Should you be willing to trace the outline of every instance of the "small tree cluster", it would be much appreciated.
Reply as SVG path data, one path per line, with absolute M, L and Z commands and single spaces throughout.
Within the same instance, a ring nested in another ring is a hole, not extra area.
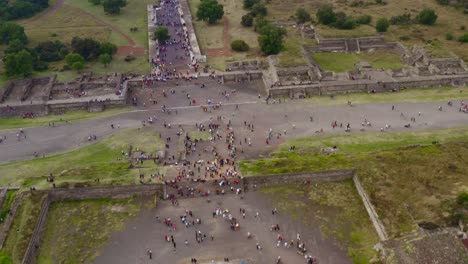
M 410 13 L 403 13 L 405 14 L 394 16 L 392 16 L 389 21 L 391 25 L 408 25 L 412 23 L 413 23 Z
M 216 0 L 201 0 L 201 2 L 197 10 L 196 15 L 199 20 L 201 20 L 205 21 L 209 24 L 214 24 L 222 18 L 224 14 L 223 5 L 219 4 Z
M 241 25 L 245 27 L 249 27 L 253 26 L 255 18 L 264 17 L 267 15 L 268 11 L 266 7 L 261 1 L 262 0 L 244 0 L 243 5 L 245 9 L 250 10 L 250 12 L 242 16 L 241 23 Z
M 343 12 L 335 13 L 333 5 L 329 4 L 322 4 L 319 8 L 316 14 L 317 18 L 320 23 L 341 29 L 347 30 L 352 29 L 356 27 L 361 24 L 369 24 L 372 20 L 371 16 L 366 15 L 356 18 L 347 15 Z

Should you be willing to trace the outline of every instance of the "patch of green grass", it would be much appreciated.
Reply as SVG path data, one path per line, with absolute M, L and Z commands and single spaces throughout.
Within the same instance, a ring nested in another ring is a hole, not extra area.
M 464 89 L 449 87 L 443 87 L 439 88 L 431 88 L 411 89 L 403 90 L 399 92 L 391 93 L 354 93 L 339 95 L 334 95 L 333 98 L 324 96 L 315 96 L 305 99 L 307 103 L 311 103 L 315 105 L 333 105 L 346 104 L 350 101 L 354 104 L 374 103 L 395 102 L 409 102 L 414 103 L 418 102 L 439 101 L 460 100 L 468 98 L 468 94 L 463 93 Z
M 3 204 L 2 210 L 0 214 L 0 217 L 4 222 L 5 220 L 13 202 L 18 192 L 18 190 L 8 190 Z
M 329 71 L 340 72 L 344 72 L 348 70 L 355 69 L 355 64 L 361 61 L 365 61 L 371 64 L 371 66 L 375 68 L 392 69 L 401 68 L 403 67 L 402 62 L 400 56 L 394 53 L 390 52 L 374 51 L 376 52 L 364 52 L 359 54 L 349 53 L 334 53 L 330 52 L 314 53 L 310 56 L 319 64 L 322 69 Z
M 12 259 L 4 250 L 0 250 L 0 264 L 13 264 L 13 260 Z
M 31 160 L 14 162 L 0 165 L 0 174 L 4 176 L 0 180 L 0 185 L 15 185 L 27 187 L 33 186 L 37 188 L 51 188 L 51 185 L 45 180 L 49 173 L 53 173 L 57 186 L 62 187 L 72 184 L 78 183 L 88 185 L 100 184 L 101 185 L 113 185 L 132 184 L 138 182 L 138 176 L 137 171 L 129 169 L 129 164 L 122 152 L 128 152 L 130 145 L 135 149 L 145 150 L 145 152 L 154 154 L 163 147 L 158 134 L 149 128 L 143 129 L 132 129 L 119 132 L 101 141 L 81 148 L 73 151 L 44 158 L 39 158 Z M 99 183 L 94 182 L 97 178 L 101 179 Z M 153 165 L 156 171 L 158 167 Z
M 342 168 L 351 168 L 355 169 L 390 236 L 399 237 L 416 229 L 416 223 L 424 221 L 445 225 L 451 209 L 446 205 L 453 201 L 460 191 L 468 189 L 468 179 L 465 174 L 468 169 L 468 127 L 457 128 L 429 131 L 409 132 L 380 134 L 376 133 L 332 135 L 293 139 L 289 140 L 267 159 L 241 161 L 240 166 L 243 175 L 260 175 L 317 170 L 326 170 Z M 321 154 L 321 149 L 331 146 L 338 146 L 338 154 L 328 155 Z M 288 152 L 291 145 L 297 146 L 295 152 Z M 434 140 L 443 144 L 433 145 Z
M 133 199 L 116 200 L 108 199 L 98 199 L 94 200 L 68 201 L 53 203 L 50 207 L 47 223 L 38 258 L 38 263 L 83 263 L 92 262 L 96 256 L 98 256 L 101 248 L 107 241 L 112 233 L 118 231 L 122 230 L 126 222 L 137 214 L 140 208 Z
M 25 253 L 31 237 L 34 231 L 43 201 L 46 197 L 46 195 L 37 193 L 32 194 L 28 193 L 23 198 L 22 202 L 17 210 L 5 242 L 3 250 L 13 261 L 13 263 L 21 263 L 22 260 Z
M 195 139 L 200 140 L 204 140 L 204 141 L 208 140 L 211 136 L 209 132 L 207 131 L 201 131 L 195 130 L 190 132 L 189 131 L 189 135 L 194 141 Z
M 291 67 L 302 66 L 307 65 L 307 63 L 303 56 L 302 51 L 302 45 L 316 45 L 315 40 L 310 39 L 306 38 L 302 38 L 301 36 L 296 35 L 292 35 L 284 39 L 284 50 L 278 56 L 278 67 Z
M 379 241 L 376 233 L 351 179 L 339 182 L 322 182 L 311 185 L 287 185 L 264 188 L 259 190 L 270 195 L 275 206 L 281 211 L 294 216 L 294 218 L 301 220 L 307 225 L 314 226 L 319 226 L 322 233 L 335 239 L 339 242 L 340 247 L 347 249 L 348 254 L 354 263 L 369 263 L 376 255 L 373 246 Z
M 109 109 L 102 112 L 90 112 L 82 110 L 78 111 L 70 111 L 60 115 L 51 114 L 47 116 L 44 116 L 32 118 L 8 118 L 0 119 L 0 130 L 21 128 L 41 126 L 48 126 L 50 122 L 56 125 L 67 122 L 71 122 L 80 120 L 84 120 L 102 118 L 120 114 L 123 113 L 128 112 L 129 108 L 112 108 L 114 109 Z

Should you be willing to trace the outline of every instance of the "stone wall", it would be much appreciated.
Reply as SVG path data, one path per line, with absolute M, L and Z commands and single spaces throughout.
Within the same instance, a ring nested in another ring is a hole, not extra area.
M 39 191 L 35 191 L 41 193 L 46 193 L 47 197 L 41 206 L 41 211 L 37 220 L 35 228 L 22 262 L 24 264 L 32 264 L 36 263 L 36 259 L 38 254 L 42 236 L 46 226 L 49 207 L 52 202 L 70 200 L 98 199 L 99 198 L 126 198 L 134 196 L 148 196 L 155 195 L 162 196 L 164 193 L 164 184 L 152 184 L 148 185 L 120 186 L 96 187 L 90 188 L 58 189 Z

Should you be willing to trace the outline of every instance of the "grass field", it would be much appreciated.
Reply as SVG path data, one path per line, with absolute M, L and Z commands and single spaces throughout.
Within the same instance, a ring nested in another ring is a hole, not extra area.
M 351 179 L 340 182 L 323 182 L 311 185 L 288 185 L 269 187 L 260 189 L 260 191 L 270 195 L 275 207 L 310 226 L 319 226 L 320 230 L 326 237 L 330 237 L 338 241 L 340 247 L 347 249 L 348 254 L 354 263 L 370 263 L 370 260 L 376 257 L 376 253 L 372 247 L 378 242 L 378 238 L 375 232 L 360 198 Z
M 13 185 L 17 185 L 25 187 L 33 186 L 37 188 L 51 188 L 51 184 L 46 181 L 46 177 L 52 172 L 55 177 L 55 181 L 58 187 L 63 187 L 80 184 L 83 185 L 117 185 L 139 183 L 139 178 L 138 169 L 130 169 L 129 164 L 122 152 L 128 152 L 130 145 L 132 145 L 134 150 L 138 149 L 154 154 L 163 147 L 158 134 L 154 131 L 148 128 L 146 129 L 132 129 L 123 131 L 115 134 L 97 143 L 89 145 L 73 151 L 44 158 L 9 163 L 0 165 L 0 174 L 4 176 L 0 180 L 0 185 L 4 186 Z M 141 166 L 154 173 L 161 170 L 151 161 L 147 161 Z M 98 178 L 100 179 L 99 183 L 94 182 Z
M 355 69 L 355 64 L 361 61 L 365 61 L 371 64 L 371 66 L 375 68 L 392 69 L 401 68 L 403 67 L 401 57 L 394 53 L 388 52 L 376 51 L 374 52 L 364 52 L 359 54 L 343 53 L 332 53 L 328 52 L 320 53 L 313 53 L 311 56 L 320 66 L 323 70 L 338 72 L 344 72 L 348 70 Z
M 2 206 L 2 211 L 1 209 L 0 217 L 2 220 L 2 222 L 6 220 L 7 214 L 8 214 L 12 204 L 18 192 L 18 190 L 8 190 L 4 202 Z
M 226 66 L 226 61 L 234 61 L 250 59 L 254 58 L 260 55 L 258 46 L 257 33 L 251 28 L 245 28 L 240 23 L 241 17 L 248 12 L 242 8 L 243 4 L 243 0 L 235 0 L 231 1 L 225 0 L 218 1 L 224 6 L 224 18 L 227 18 L 229 26 L 229 35 L 230 41 L 241 39 L 245 41 L 250 47 L 250 51 L 246 52 L 236 52 L 232 51 L 230 56 L 223 55 L 215 56 L 208 56 L 208 64 L 213 68 L 220 70 L 225 70 Z M 218 49 L 224 47 L 223 32 L 223 20 L 220 20 L 216 25 L 209 25 L 205 22 L 196 20 L 196 10 L 201 0 L 190 0 L 189 4 L 193 19 L 194 28 L 197 35 L 197 38 L 202 54 L 204 54 L 211 49 Z M 228 49 L 230 49 L 230 43 Z
M 445 225 L 450 210 L 450 206 L 458 192 L 468 189 L 468 179 L 465 173 L 468 169 L 468 127 L 458 128 L 419 132 L 413 132 L 381 134 L 376 133 L 331 135 L 294 139 L 287 142 L 268 158 L 259 160 L 242 161 L 240 165 L 243 175 L 261 175 L 344 168 L 355 168 L 357 173 L 376 208 L 390 236 L 400 236 L 416 229 L 415 223 L 425 221 Z M 333 146 L 338 146 L 338 154 L 328 155 L 322 155 L 319 149 Z M 291 145 L 297 146 L 295 152 L 288 152 Z M 432 145 L 436 141 L 442 145 Z
M 102 118 L 120 114 L 130 111 L 128 108 L 115 108 L 113 109 L 108 109 L 102 112 L 90 112 L 82 110 L 76 111 L 70 111 L 60 115 L 50 114 L 50 115 L 32 118 L 6 118 L 0 119 L 0 130 L 21 128 L 43 126 L 48 126 L 50 122 L 56 125 L 67 122 L 71 122 L 85 120 Z
M 302 46 L 305 45 L 309 46 L 313 46 L 317 44 L 315 40 L 307 38 L 303 38 L 295 31 L 288 32 L 288 37 L 284 39 L 284 50 L 278 56 L 278 66 L 283 67 L 290 67 L 301 66 L 308 65 L 302 54 Z
M 24 197 L 16 212 L 13 222 L 5 242 L 2 252 L 9 256 L 14 261 L 11 263 L 21 263 L 37 221 L 42 203 L 45 198 L 44 194 L 31 194 L 27 193 Z
M 114 200 L 110 199 L 97 199 L 95 200 L 67 201 L 53 203 L 50 208 L 45 231 L 38 258 L 38 263 L 42 264 L 63 263 L 90 263 L 98 255 L 101 248 L 108 240 L 112 232 L 115 232 L 123 229 L 125 223 L 139 212 L 140 207 L 137 202 L 133 199 Z
M 40 42 L 48 40 L 59 40 L 68 44 L 74 36 L 78 36 L 83 38 L 88 37 L 101 41 L 108 41 L 120 46 L 125 46 L 132 45 L 120 34 L 103 23 L 109 24 L 126 34 L 140 46 L 146 48 L 148 44 L 147 41 L 147 13 L 146 8 L 147 4 L 154 4 L 158 2 L 147 0 L 131 0 L 127 1 L 127 6 L 121 10 L 121 14 L 112 16 L 105 14 L 101 5 L 95 7 L 87 1 L 73 0 L 66 0 L 64 5 L 52 14 L 39 20 L 33 22 L 29 22 L 39 15 L 29 19 L 17 21 L 25 27 L 25 31 L 29 39 L 28 46 L 32 48 Z M 105 68 L 100 62 L 91 62 L 86 64 L 85 69 L 81 72 L 91 71 L 99 75 L 115 72 L 145 74 L 150 71 L 150 66 L 147 60 L 147 54 L 135 55 L 135 60 L 131 62 L 125 62 L 123 57 L 114 56 L 112 63 Z M 34 75 L 40 76 L 57 74 L 59 80 L 70 80 L 79 77 L 80 73 L 75 71 L 61 71 L 65 61 L 49 63 L 49 69 L 44 72 L 35 72 Z M 6 78 L 0 77 L 0 87 L 6 83 Z M 137 27 L 139 31 L 135 32 L 129 31 L 131 27 Z M 0 69 L 0 75 L 3 75 L 2 69 Z M 53 7 L 54 2 L 49 3 Z
M 333 98 L 324 96 L 315 96 L 305 99 L 307 103 L 310 103 L 316 105 L 335 105 L 346 104 L 350 101 L 354 104 L 376 103 L 393 102 L 409 102 L 414 103 L 419 102 L 438 101 L 461 100 L 468 98 L 468 92 L 464 89 L 449 87 L 443 87 L 441 88 L 427 88 L 403 90 L 399 92 L 391 93 L 355 93 L 339 95 L 335 95 Z
M 459 36 L 467 32 L 468 24 L 468 20 L 463 13 L 463 10 L 448 6 L 440 6 L 436 1 L 424 0 L 412 0 L 386 1 L 387 4 L 381 5 L 374 4 L 374 1 L 363 1 L 370 4 L 364 7 L 352 7 L 350 6 L 353 1 L 344 1 L 334 0 L 330 1 L 335 7 L 336 11 L 342 11 L 351 16 L 370 15 L 373 17 L 371 26 L 361 26 L 352 30 L 339 30 L 331 27 L 320 25 L 316 26 L 319 34 L 324 37 L 349 37 L 368 36 L 377 34 L 374 28 L 376 22 L 379 18 L 384 17 L 390 18 L 392 16 L 401 15 L 405 13 L 410 13 L 413 19 L 423 8 L 427 7 L 436 10 L 438 17 L 436 24 L 432 26 L 427 26 L 415 24 L 408 26 L 391 26 L 385 36 L 387 40 L 394 41 L 400 41 L 408 47 L 415 45 L 426 45 L 428 40 L 435 41 L 439 41 L 441 45 L 436 45 L 437 54 L 446 55 L 451 51 L 466 61 L 468 60 L 468 51 L 467 44 L 460 44 L 456 39 Z M 301 1 L 293 1 L 271 0 L 267 6 L 269 13 L 268 18 L 290 24 L 295 23 L 291 17 L 295 12 L 297 8 L 302 7 L 311 13 L 316 22 L 315 14 L 318 8 L 323 2 L 319 0 Z M 446 40 L 445 35 L 450 32 L 455 36 L 454 40 Z

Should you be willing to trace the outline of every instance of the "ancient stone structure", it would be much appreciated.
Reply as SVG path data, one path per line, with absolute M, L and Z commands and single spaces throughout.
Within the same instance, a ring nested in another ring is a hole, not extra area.
M 263 59 L 257 58 L 256 60 L 242 61 L 236 61 L 228 63 L 227 62 L 226 68 L 228 72 L 235 71 L 252 71 L 261 70 L 267 68 L 268 65 L 267 65 Z
M 67 110 L 78 110 L 101 111 L 106 107 L 118 106 L 125 105 L 126 101 L 127 87 L 128 80 L 120 73 L 96 77 L 90 74 L 83 74 L 80 78 L 66 82 L 57 81 L 55 76 L 49 77 L 41 77 L 11 81 L 8 83 L 1 96 L 0 113 L 0 117 L 8 117 L 21 116 L 26 114 L 41 115 L 46 115 L 50 112 L 57 113 L 61 113 Z
M 425 88 L 447 86 L 463 87 L 468 83 L 468 68 L 463 61 L 455 56 L 444 58 L 435 58 L 428 55 L 422 47 L 414 47 L 411 51 L 406 49 L 401 43 L 384 41 L 382 36 L 347 39 L 319 39 L 319 46 L 304 47 L 303 53 L 309 66 L 290 68 L 280 68 L 276 66 L 276 61 L 273 57 L 269 62 L 270 68 L 264 72 L 264 78 L 267 91 L 270 96 L 303 97 L 307 95 L 327 95 L 356 92 L 366 92 L 370 93 L 398 91 L 411 88 Z M 343 73 L 337 73 L 323 70 L 311 57 L 311 53 L 320 52 L 372 52 L 378 49 L 383 49 L 399 54 L 405 65 L 403 68 L 387 70 L 373 68 L 368 62 L 360 62 L 355 65 L 356 68 Z

